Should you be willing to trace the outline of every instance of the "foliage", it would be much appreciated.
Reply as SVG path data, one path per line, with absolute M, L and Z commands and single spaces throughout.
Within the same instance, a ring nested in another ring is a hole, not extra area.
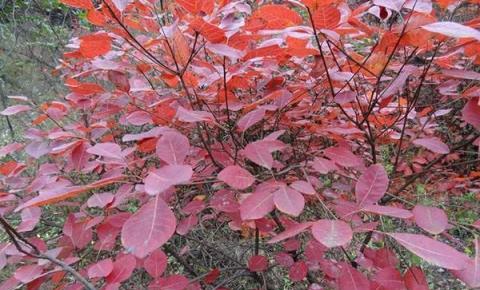
M 9 97 L 14 104 L 0 113 L 5 116 L 23 118 L 28 115 L 32 119 L 24 134 L 26 141 L 0 147 L 2 184 L 0 221 L 9 239 L 0 245 L 0 268 L 8 267 L 13 273 L 0 287 L 6 290 L 26 283 L 29 288 L 110 289 L 142 287 L 152 289 L 264 288 L 353 289 L 429 289 L 428 264 L 444 268 L 469 287 L 480 287 L 480 253 L 478 205 L 478 153 L 480 122 L 480 73 L 475 71 L 480 61 L 479 17 L 462 23 L 456 22 L 456 12 L 478 6 L 478 0 L 460 2 L 445 0 L 376 0 L 358 4 L 339 0 L 267 1 L 221 1 L 61 0 L 65 4 L 84 11 L 86 20 L 97 27 L 96 31 L 71 39 L 61 62 L 62 75 L 69 94 L 40 104 L 22 96 Z M 53 212 L 63 219 L 47 233 L 38 233 L 39 224 L 48 220 Z M 9 223 L 21 219 L 14 228 Z

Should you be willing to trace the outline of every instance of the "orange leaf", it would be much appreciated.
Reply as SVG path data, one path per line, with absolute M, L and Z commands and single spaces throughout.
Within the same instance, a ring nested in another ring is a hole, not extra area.
M 94 8 L 94 7 L 91 0 L 60 0 L 60 2 L 71 7 L 77 8 L 90 9 Z
M 334 29 L 339 23 L 341 16 L 340 12 L 336 7 L 330 6 L 324 6 L 326 7 L 321 7 L 315 11 L 312 18 L 316 29 Z
M 197 16 L 190 24 L 190 28 L 198 32 L 203 36 L 209 41 L 213 43 L 218 43 L 223 42 L 227 39 L 226 38 L 224 31 L 218 27 L 205 21 L 201 18 Z
M 270 5 L 265 5 L 256 10 L 252 17 L 255 18 L 259 18 L 263 20 L 267 23 L 266 28 L 271 29 L 282 29 L 290 26 L 294 26 L 302 23 L 302 17 L 295 11 L 284 5 L 277 5 L 274 4 Z
M 87 35 L 80 38 L 80 48 L 79 50 L 82 55 L 87 58 L 92 58 L 98 56 L 103 55 L 107 53 L 111 50 L 111 39 L 107 33 L 96 33 L 98 34 Z
M 50 190 L 42 193 L 38 196 L 26 202 L 18 207 L 15 211 L 17 212 L 25 208 L 35 206 L 41 206 L 56 203 L 63 200 L 76 196 L 87 191 L 103 187 L 117 182 L 125 178 L 124 174 L 118 176 L 110 177 L 99 180 L 91 184 L 83 186 L 76 186 L 66 187 L 60 190 L 58 189 Z

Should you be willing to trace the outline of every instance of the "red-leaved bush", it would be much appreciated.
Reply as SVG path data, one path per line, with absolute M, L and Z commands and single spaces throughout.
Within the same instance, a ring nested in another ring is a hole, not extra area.
M 480 125 L 480 73 L 474 71 L 480 63 L 480 17 L 461 21 L 455 16 L 471 9 L 478 12 L 479 0 L 383 0 L 361 1 L 327 0 L 243 1 L 218 0 L 60 0 L 65 4 L 85 11 L 87 20 L 96 27 L 95 31 L 70 40 L 59 69 L 70 94 L 38 105 L 26 97 L 11 97 L 16 104 L 0 113 L 8 117 L 31 117 L 31 127 L 24 130 L 24 141 L 1 147 L 1 223 L 10 240 L 0 243 L 0 268 L 11 269 L 12 275 L 0 287 L 8 290 L 24 284 L 30 289 L 226 289 L 286 289 L 285 280 L 296 289 L 429 289 L 424 269 L 433 265 L 444 268 L 469 287 L 480 287 L 480 222 L 457 223 L 449 197 L 478 193 L 478 140 Z

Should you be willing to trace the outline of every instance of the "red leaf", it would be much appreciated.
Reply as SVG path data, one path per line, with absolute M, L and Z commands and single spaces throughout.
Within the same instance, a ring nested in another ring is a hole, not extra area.
M 247 188 L 252 185 L 255 180 L 254 176 L 253 176 L 246 170 L 239 166 L 235 165 L 231 165 L 223 169 L 218 175 L 218 179 L 226 183 L 233 188 L 242 190 Z
M 239 128 L 240 132 L 244 132 L 249 128 L 264 118 L 266 110 L 263 108 L 258 108 L 248 113 L 241 117 L 237 123 L 237 127 Z
M 312 224 L 312 233 L 315 239 L 324 245 L 329 248 L 340 246 L 344 246 L 348 244 L 351 240 L 353 236 L 352 230 L 349 224 L 340 220 L 320 220 Z
M 455 38 L 474 38 L 480 42 L 480 31 L 468 26 L 463 25 L 458 23 L 445 21 L 446 22 L 434 22 L 420 27 L 428 31 L 441 34 L 447 36 Z
M 121 239 L 123 246 L 137 257 L 142 258 L 146 256 L 166 243 L 175 232 L 176 222 L 175 216 L 166 203 L 158 195 L 143 206 L 132 216 L 126 221 L 122 228 Z
M 467 284 L 470 288 L 480 288 L 480 238 L 477 236 L 475 239 L 475 247 L 476 253 L 474 258 L 469 260 L 467 266 L 464 270 L 456 271 L 451 271 L 455 276 Z
M 211 284 L 219 277 L 221 273 L 219 269 L 218 268 L 214 268 L 209 272 L 207 276 L 205 276 L 204 281 L 207 284 Z
M 190 146 L 188 138 L 181 134 L 177 132 L 167 132 L 158 140 L 156 148 L 156 153 L 158 157 L 164 161 L 169 164 L 182 164 L 189 152 Z
M 468 256 L 443 243 L 422 235 L 403 233 L 389 233 L 389 235 L 395 239 L 399 243 L 412 252 L 426 261 L 441 267 L 453 270 L 461 270 L 466 268 L 468 264 Z
M 308 268 L 305 262 L 303 261 L 297 261 L 299 262 L 295 262 L 295 264 L 290 267 L 289 272 L 289 277 L 293 282 L 297 282 L 301 281 L 307 276 Z
M 334 29 L 339 24 L 341 16 L 340 12 L 336 7 L 330 6 L 322 6 L 317 9 L 312 16 L 315 27 L 315 28 L 320 29 Z
M 345 263 L 342 266 L 339 277 L 337 279 L 339 290 L 353 290 L 351 289 L 360 290 L 370 290 L 370 283 L 368 279 L 361 273 L 349 265 Z
M 279 242 L 289 238 L 294 237 L 302 232 L 308 228 L 312 225 L 310 222 L 305 222 L 307 223 L 302 223 L 296 224 L 287 228 L 286 230 L 275 236 L 266 243 L 271 244 Z
M 249 270 L 253 272 L 262 272 L 266 270 L 268 266 L 268 261 L 266 257 L 261 255 L 257 255 L 249 258 L 248 265 Z
M 443 210 L 435 207 L 431 207 L 420 205 L 416 205 L 413 210 L 414 215 L 416 224 L 423 229 L 428 232 L 432 234 L 439 234 L 443 232 L 447 228 L 448 224 L 448 218 Z
M 382 165 L 374 164 L 367 168 L 360 177 L 357 182 L 355 188 L 355 192 L 357 204 L 361 207 L 365 205 L 371 204 L 375 203 L 383 197 L 387 190 L 389 182 L 389 180 L 386 172 Z
M 153 171 L 145 178 L 145 190 L 148 194 L 152 195 L 156 195 L 163 192 L 172 186 L 185 183 L 189 181 L 193 174 L 191 166 L 187 165 L 168 165 Z
M 14 275 L 15 279 L 16 279 L 25 284 L 30 282 L 36 279 L 37 277 L 41 275 L 43 271 L 42 267 L 38 265 L 32 264 L 33 265 L 28 265 L 19 267 L 15 272 Z
M 284 267 L 290 267 L 294 264 L 294 260 L 290 254 L 283 252 L 279 252 L 281 253 L 276 254 L 275 259 L 276 263 Z
M 407 210 L 400 208 L 390 206 L 386 206 L 374 205 L 372 203 L 372 205 L 368 205 L 362 208 L 362 212 L 363 211 L 371 212 L 376 214 L 394 217 L 405 219 L 411 218 L 414 215 L 408 210 Z
M 290 187 L 283 184 L 278 190 L 273 193 L 273 198 L 276 208 L 282 212 L 296 217 L 302 212 L 305 205 L 305 200 L 302 194 Z
M 363 164 L 362 160 L 351 152 L 348 148 L 342 147 L 330 147 L 325 150 L 325 155 L 332 161 L 342 166 L 347 167 L 355 167 L 360 166 Z
M 477 129 L 480 130 L 480 99 L 478 98 L 474 98 L 470 100 L 469 100 L 462 110 L 462 116 L 463 120 Z
M 31 110 L 31 107 L 27 105 L 15 105 L 7 108 L 1 112 L 0 113 L 1 115 L 8 116 L 14 115 L 19 113 Z
M 136 259 L 131 255 L 124 255 L 116 260 L 113 264 L 113 268 L 111 272 L 105 279 L 108 284 L 120 283 L 130 278 L 131 275 L 136 266 Z
M 429 150 L 435 153 L 442 154 L 447 154 L 450 152 L 449 147 L 438 138 L 434 137 L 430 138 L 422 138 L 416 139 L 412 142 L 416 145 L 418 145 L 424 147 Z
M 83 57 L 88 58 L 92 58 L 103 55 L 109 52 L 112 48 L 111 43 L 111 39 L 107 33 L 96 33 L 98 34 L 93 34 L 80 37 L 80 46 L 79 50 Z
M 86 9 L 90 9 L 94 8 L 93 4 L 91 0 L 60 0 L 60 2 L 71 7 L 78 8 Z
M 162 275 L 166 269 L 168 260 L 167 257 L 161 249 L 158 249 L 154 251 L 145 259 L 143 266 L 147 273 L 154 278 L 156 278 Z
M 111 259 L 107 257 L 107 259 L 102 260 L 88 267 L 87 273 L 89 278 L 94 278 L 105 277 L 109 275 L 113 270 L 114 265 Z
M 407 290 L 429 290 L 428 283 L 425 276 L 423 271 L 418 267 L 410 267 L 404 276 L 404 280 Z
M 130 90 L 130 85 L 128 76 L 126 73 L 114 70 L 109 70 L 108 73 L 108 77 L 110 81 L 114 84 L 116 88 L 124 92 L 129 92 Z M 144 111 L 139 111 L 137 112 L 142 112 L 147 113 Z

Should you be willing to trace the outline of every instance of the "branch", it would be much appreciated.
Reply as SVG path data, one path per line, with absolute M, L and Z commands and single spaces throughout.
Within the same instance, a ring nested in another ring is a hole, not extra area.
M 69 273 L 88 290 L 98 290 L 94 286 L 72 267 L 60 260 L 54 257 L 44 253 L 41 253 L 38 248 L 27 240 L 19 233 L 2 217 L 0 217 L 0 223 L 6 232 L 10 239 L 17 249 L 20 252 L 24 254 L 35 258 L 48 260 L 55 264 L 61 268 L 65 271 Z M 21 242 L 30 247 L 34 251 L 32 253 L 24 249 L 19 243 Z

